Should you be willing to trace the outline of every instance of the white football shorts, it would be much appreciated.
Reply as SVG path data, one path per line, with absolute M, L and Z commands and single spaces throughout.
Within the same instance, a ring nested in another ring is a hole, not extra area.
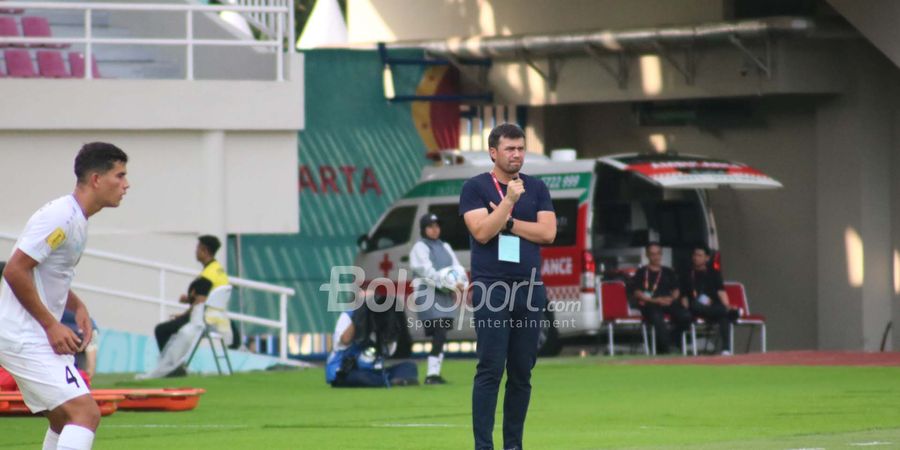
M 0 340 L 0 365 L 8 371 L 15 379 L 26 405 L 34 414 L 45 410 L 49 411 L 74 398 L 90 393 L 89 389 L 75 366 L 74 355 L 59 355 L 54 352 L 48 343 L 39 344 L 31 343 L 12 343 L 8 341 Z

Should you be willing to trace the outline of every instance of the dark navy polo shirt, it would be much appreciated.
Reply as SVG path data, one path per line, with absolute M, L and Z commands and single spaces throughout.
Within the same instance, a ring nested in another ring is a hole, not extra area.
M 485 244 L 478 243 L 470 233 L 472 280 L 527 280 L 531 278 L 532 269 L 536 269 L 535 280 L 540 280 L 541 262 L 540 245 L 520 237 L 520 263 L 514 263 L 498 260 L 499 234 Z M 536 223 L 538 211 L 554 211 L 548 188 L 542 180 L 520 173 L 519 177 L 523 180 L 525 191 L 514 206 L 512 215 L 514 219 Z M 459 212 L 461 216 L 470 211 L 485 208 L 492 213 L 489 203 L 500 204 L 501 199 L 490 173 L 482 173 L 466 181 L 460 195 Z M 507 185 L 500 183 L 500 187 L 505 197 Z

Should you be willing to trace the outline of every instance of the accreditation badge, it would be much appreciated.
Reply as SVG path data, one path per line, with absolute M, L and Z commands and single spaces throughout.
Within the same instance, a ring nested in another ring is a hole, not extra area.
M 710 297 L 705 294 L 700 294 L 697 298 L 697 302 L 703 305 L 707 306 L 711 305 L 712 301 L 711 301 Z
M 499 236 L 498 251 L 498 260 L 507 262 L 518 263 L 520 262 L 520 246 L 521 242 L 520 237 L 513 235 L 506 235 L 502 234 Z

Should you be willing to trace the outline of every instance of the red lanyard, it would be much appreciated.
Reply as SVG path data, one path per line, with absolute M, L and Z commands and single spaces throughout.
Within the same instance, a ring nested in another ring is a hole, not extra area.
M 492 170 L 490 173 L 491 176 L 496 189 L 500 197 L 501 203 L 505 197 L 505 196 L 502 191 L 498 180 L 496 176 Z M 510 214 L 511 218 L 514 206 L 514 204 L 512 209 L 511 207 Z
M 662 277 L 663 272 L 661 268 L 654 284 L 654 288 L 651 292 L 651 298 L 655 294 L 657 290 Z M 649 282 L 650 270 L 651 269 L 647 268 L 645 277 L 644 282 L 644 290 L 646 291 L 649 287 Z
M 691 271 L 691 284 L 693 292 L 693 293 L 695 300 L 698 296 L 697 286 L 695 276 L 695 271 L 693 268 Z
M 695 273 L 696 275 L 696 271 L 695 269 L 691 269 L 691 279 L 693 292 L 694 294 L 694 298 L 697 298 L 699 293 L 697 288 L 698 286 L 696 280 Z M 705 288 L 706 286 L 707 281 L 705 279 L 702 287 Z M 708 271 L 703 271 L 706 272 Z

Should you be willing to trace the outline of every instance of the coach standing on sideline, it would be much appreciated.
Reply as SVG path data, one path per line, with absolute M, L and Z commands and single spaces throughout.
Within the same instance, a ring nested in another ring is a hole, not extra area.
M 541 262 L 539 245 L 552 243 L 556 237 L 557 224 L 548 189 L 541 180 L 519 173 L 524 163 L 525 139 L 523 130 L 514 124 L 502 124 L 493 129 L 489 136 L 489 153 L 495 164 L 491 172 L 475 176 L 464 184 L 460 197 L 460 212 L 471 235 L 471 259 L 478 362 L 473 388 L 473 430 L 476 450 L 493 449 L 492 435 L 499 386 L 505 367 L 508 372 L 503 410 L 503 449 L 521 449 L 524 424 L 531 392 L 531 371 L 536 361 L 540 322 L 547 297 L 540 279 Z

